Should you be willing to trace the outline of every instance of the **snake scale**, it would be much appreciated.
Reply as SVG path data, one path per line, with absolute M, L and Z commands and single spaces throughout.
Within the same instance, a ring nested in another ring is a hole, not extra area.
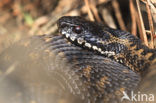
M 10 103 L 10 101 L 13 103 L 31 103 L 33 100 L 37 103 L 127 103 L 131 101 L 120 101 L 123 96 L 123 91 L 129 94 L 131 91 L 156 94 L 155 82 L 156 78 L 156 52 L 154 49 L 150 49 L 141 42 L 141 40 L 129 33 L 124 31 L 109 28 L 102 25 L 94 22 L 88 21 L 80 17 L 72 17 L 66 16 L 59 19 L 57 24 L 60 33 L 58 36 L 48 35 L 36 36 L 17 42 L 7 49 L 3 51 L 0 55 L 0 83 L 4 85 L 0 85 L 0 100 L 5 102 L 3 103 Z M 8 89 L 10 85 L 11 89 Z

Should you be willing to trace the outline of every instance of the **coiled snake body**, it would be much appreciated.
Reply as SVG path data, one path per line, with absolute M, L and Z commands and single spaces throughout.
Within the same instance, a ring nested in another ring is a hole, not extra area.
M 121 102 L 121 98 L 123 97 L 123 92 L 128 94 L 132 91 L 136 92 L 139 91 L 145 93 L 151 93 L 156 94 L 155 89 L 156 83 L 154 82 L 156 79 L 156 68 L 155 64 L 156 60 L 156 53 L 154 49 L 150 49 L 143 44 L 139 39 L 135 37 L 130 33 L 105 27 L 101 24 L 96 24 L 98 23 L 88 21 L 80 17 L 63 17 L 58 20 L 58 26 L 59 30 L 62 35 L 58 36 L 46 36 L 46 35 L 34 37 L 19 42 L 15 44 L 3 52 L 0 56 L 0 69 L 2 73 L 0 82 L 7 85 L 10 84 L 10 81 L 17 81 L 11 84 L 12 92 L 8 93 L 11 99 L 6 99 L 5 95 L 0 93 L 0 97 L 5 101 L 14 103 L 11 98 L 14 97 L 14 94 L 18 92 L 23 94 L 13 99 L 17 102 L 17 99 L 21 103 L 27 103 L 33 100 L 39 103 L 61 103 L 61 99 L 66 103 L 118 103 L 131 102 L 126 100 Z M 0 86 L 0 92 L 7 88 L 1 89 L 4 86 Z

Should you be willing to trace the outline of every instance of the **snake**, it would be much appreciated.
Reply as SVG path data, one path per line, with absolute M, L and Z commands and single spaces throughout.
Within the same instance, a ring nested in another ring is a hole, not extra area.
M 107 27 L 102 24 L 87 20 L 81 17 L 77 16 L 62 16 L 57 22 L 59 34 L 55 36 L 53 35 L 48 35 L 36 36 L 17 42 L 7 49 L 3 51 L 0 55 L 0 72 L 4 74 L 0 76 L 0 83 L 4 85 L 7 84 L 6 88 L 0 85 L 0 94 L 0 98 L 4 99 L 5 103 L 10 103 L 8 102 L 17 103 L 26 103 L 34 101 L 38 103 L 62 103 L 61 100 L 66 103 L 128 103 L 135 102 L 137 101 L 121 100 L 125 92 L 129 96 L 133 90 L 136 93 L 151 93 L 155 94 L 156 92 L 155 88 L 156 84 L 155 82 L 156 78 L 156 50 L 148 48 L 140 39 L 128 32 L 120 30 Z M 10 84 L 12 89 L 8 92 L 9 95 L 3 97 L 2 95 L 7 94 L 7 93 L 1 94 L 7 89 Z M 18 98 L 13 96 L 20 93 L 22 94 Z M 13 97 L 18 100 L 12 101 Z

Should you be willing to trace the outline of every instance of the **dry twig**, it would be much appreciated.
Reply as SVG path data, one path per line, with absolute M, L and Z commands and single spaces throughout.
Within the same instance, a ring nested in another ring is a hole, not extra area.
M 145 27 L 144 27 L 143 19 L 142 19 L 141 11 L 140 11 L 140 3 L 139 0 L 136 0 L 136 3 L 137 3 L 138 12 L 136 16 L 137 22 L 139 28 L 139 32 L 140 32 L 140 37 L 144 41 L 145 45 L 147 45 L 148 46 L 147 36 L 145 31 Z M 139 18 L 138 17 L 139 16 Z M 138 15 L 138 16 L 137 16 Z M 137 19 L 138 18 L 138 19 Z
M 88 0 L 84 0 L 86 7 L 87 8 L 89 17 L 91 21 L 94 21 L 94 17 L 91 11 L 89 1 Z
M 97 11 L 96 4 L 95 3 L 91 3 L 90 7 L 91 5 L 91 9 L 93 12 L 97 21 L 100 22 L 101 22 L 101 20 L 98 14 L 98 9 Z
M 114 6 L 115 14 L 116 16 L 121 29 L 126 31 L 126 29 L 122 16 L 119 8 L 119 4 L 118 4 L 117 0 L 113 0 L 112 2 L 113 8 Z
M 133 0 L 130 0 L 129 2 L 130 8 L 131 18 L 132 22 L 131 27 L 131 33 L 136 36 L 137 30 L 136 24 L 136 20 L 135 16 L 136 18 L 134 5 L 133 2 Z
M 145 0 L 147 1 L 146 6 L 148 17 L 149 25 L 151 33 L 150 32 L 151 36 L 151 40 L 150 44 L 151 48 L 154 48 L 154 44 L 152 43 L 154 43 L 153 38 L 154 34 L 154 30 L 152 18 L 150 9 L 149 4 L 149 0 Z

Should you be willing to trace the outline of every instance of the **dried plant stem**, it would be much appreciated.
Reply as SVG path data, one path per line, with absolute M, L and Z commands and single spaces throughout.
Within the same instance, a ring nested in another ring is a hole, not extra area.
M 98 11 L 96 7 L 95 3 L 93 3 L 90 5 L 93 12 L 97 21 L 100 22 L 101 22 L 101 20 L 98 14 Z
M 147 1 L 146 6 L 148 17 L 149 25 L 151 33 L 150 32 L 151 36 L 151 40 L 150 44 L 151 48 L 154 48 L 154 37 L 153 39 L 154 34 L 154 30 L 152 18 L 150 9 L 149 4 L 149 0 L 145 0 Z
M 140 9 L 140 5 L 139 0 L 136 0 L 138 11 L 137 15 L 139 15 L 135 17 L 139 20 L 137 20 L 138 28 L 139 26 L 140 38 L 144 41 L 145 45 L 149 46 L 148 45 L 147 36 L 146 34 L 144 25 L 141 13 Z M 139 17 L 140 18 L 138 18 L 138 17 Z
M 133 2 L 133 0 L 130 0 L 129 2 L 130 8 L 131 18 L 132 22 L 131 29 L 131 33 L 136 36 L 137 30 L 136 24 L 136 20 L 135 16 L 136 18 L 134 5 Z
M 117 0 L 112 0 L 112 5 L 115 11 L 115 15 L 116 15 L 119 25 L 122 30 L 126 30 L 126 29 L 122 16 L 119 8 L 119 4 L 118 4 Z
M 90 8 L 89 1 L 88 0 L 84 0 L 88 13 L 89 17 L 91 21 L 94 21 L 94 17 L 92 13 Z

